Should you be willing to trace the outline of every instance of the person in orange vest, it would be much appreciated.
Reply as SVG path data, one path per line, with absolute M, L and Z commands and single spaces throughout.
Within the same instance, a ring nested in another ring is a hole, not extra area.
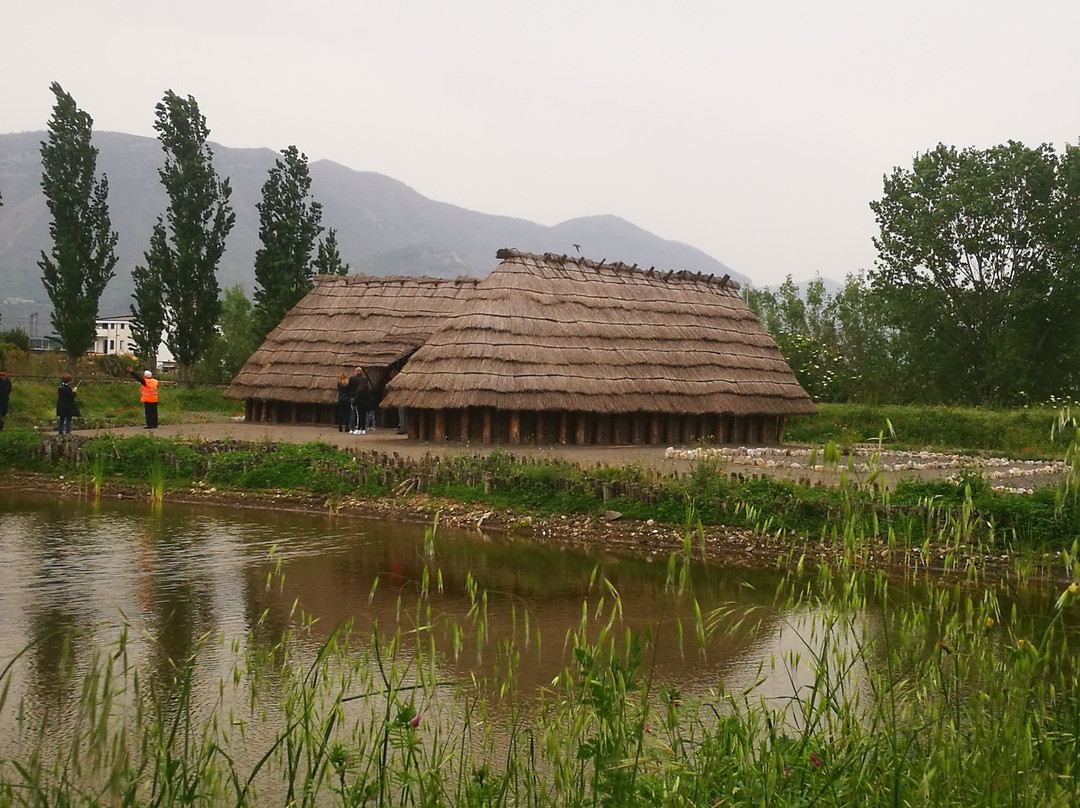
M 140 399 L 144 405 L 145 424 L 144 429 L 156 429 L 158 425 L 158 383 L 150 370 L 145 370 L 140 378 L 133 368 L 128 371 L 134 379 L 140 382 L 141 386 Z

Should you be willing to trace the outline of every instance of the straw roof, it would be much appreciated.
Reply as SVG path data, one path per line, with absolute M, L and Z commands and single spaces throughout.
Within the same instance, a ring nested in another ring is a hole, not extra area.
M 462 278 L 455 280 L 420 277 L 375 277 L 361 276 L 317 276 L 315 288 L 294 306 L 245 364 L 224 395 L 234 399 L 258 398 L 308 403 L 332 403 L 336 401 L 336 381 L 343 370 L 351 372 L 355 366 L 374 367 L 386 366 L 422 345 L 457 305 L 460 298 L 474 290 L 478 279 Z
M 491 406 L 505 410 L 617 412 L 712 413 L 787 415 L 816 412 L 813 403 L 794 377 L 775 344 L 741 298 L 735 281 L 696 273 L 647 270 L 579 258 L 499 250 L 500 265 L 469 294 L 388 386 L 384 405 L 429 409 Z

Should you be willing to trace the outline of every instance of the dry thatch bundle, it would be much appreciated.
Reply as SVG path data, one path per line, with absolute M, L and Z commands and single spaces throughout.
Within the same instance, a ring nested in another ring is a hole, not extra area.
M 268 399 L 291 402 L 332 404 L 336 399 L 336 382 L 342 370 L 351 373 L 354 367 L 383 368 L 421 346 L 457 305 L 460 298 L 473 291 L 478 281 L 472 277 L 454 280 L 419 277 L 317 276 L 315 288 L 291 309 L 233 380 L 225 395 L 234 399 Z
M 468 295 L 388 386 L 384 405 L 432 410 L 490 406 L 502 410 L 619 413 L 645 412 L 682 414 L 787 415 L 813 413 L 814 406 L 793 375 L 773 341 L 737 293 L 738 285 L 729 279 L 684 272 L 662 272 L 550 254 L 541 256 L 501 249 L 502 263 Z

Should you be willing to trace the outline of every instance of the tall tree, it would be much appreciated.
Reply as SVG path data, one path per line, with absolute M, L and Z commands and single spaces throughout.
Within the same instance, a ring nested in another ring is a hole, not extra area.
M 1047 144 L 1032 149 L 1013 141 L 986 150 L 942 146 L 916 157 L 911 169 L 898 168 L 884 180 L 884 196 L 871 204 L 880 229 L 878 266 L 871 274 L 873 285 L 884 301 L 889 322 L 896 330 L 911 377 L 922 380 L 921 398 L 928 401 L 1009 402 L 1028 397 L 1039 398 L 1071 388 L 1078 380 L 1073 359 L 1080 344 L 1080 203 L 1077 199 L 1077 149 L 1070 149 L 1062 158 Z
M 221 313 L 214 336 L 206 353 L 194 370 L 200 382 L 227 383 L 237 374 L 258 346 L 253 329 L 253 306 L 239 285 L 224 290 Z
M 146 258 L 146 290 L 159 282 L 164 306 L 165 342 L 176 359 L 182 383 L 190 383 L 190 367 L 202 356 L 212 338 L 221 307 L 220 292 L 216 271 L 225 247 L 225 241 L 236 220 L 229 202 L 231 189 L 228 179 L 220 180 L 213 167 L 213 153 L 207 142 L 209 130 L 194 97 L 182 98 L 170 90 L 156 106 L 156 128 L 165 154 L 165 164 L 158 174 L 169 198 L 167 212 L 155 229 Z M 150 326 L 153 322 L 153 313 L 140 309 L 139 315 Z
M 138 265 L 132 270 L 133 292 L 131 331 L 137 355 L 144 360 L 149 369 L 157 371 L 157 354 L 166 328 L 166 309 L 162 279 L 162 267 L 167 265 L 172 257 L 163 220 L 159 217 L 152 231 L 149 249 L 144 254 L 144 264 Z M 165 274 L 172 274 L 167 268 Z
M 319 240 L 317 256 L 313 262 L 315 274 L 344 276 L 349 273 L 350 265 L 342 261 L 336 237 L 336 232 L 335 228 L 328 228 L 326 237 Z
M 307 157 L 294 146 L 288 146 L 276 162 L 262 188 L 262 201 L 256 205 L 260 215 L 260 239 L 263 246 L 256 252 L 254 266 L 258 287 L 255 292 L 255 322 L 260 338 L 266 335 L 303 296 L 313 288 L 314 268 L 310 257 L 321 230 L 322 205 L 310 198 L 311 177 L 308 170 Z
M 79 108 L 73 98 L 55 81 L 50 87 L 55 98 L 47 139 L 41 143 L 42 186 L 51 216 L 49 231 L 53 244 L 50 256 L 43 251 L 38 264 L 43 274 L 43 282 L 52 304 L 51 321 L 73 373 L 77 360 L 94 345 L 99 299 L 115 269 L 117 234 L 112 230 L 108 206 L 108 181 L 106 176 L 97 177 L 97 148 L 91 144 L 93 119 Z

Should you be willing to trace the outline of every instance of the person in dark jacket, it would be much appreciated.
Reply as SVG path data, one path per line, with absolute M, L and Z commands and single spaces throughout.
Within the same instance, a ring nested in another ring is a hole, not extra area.
M 343 371 L 337 384 L 337 398 L 336 419 L 339 432 L 351 431 L 350 420 L 352 408 L 352 394 L 349 387 L 349 376 Z
M 56 411 L 57 419 L 57 434 L 70 434 L 73 418 L 80 415 L 76 401 L 77 388 L 71 386 L 72 378 L 68 373 L 61 376 L 61 382 L 57 391 Z
M 0 370 L 0 431 L 2 431 L 8 410 L 12 384 L 5 370 Z
M 353 375 L 349 378 L 348 385 L 352 403 L 352 407 L 349 430 L 351 434 L 365 434 L 366 423 L 371 391 L 371 383 L 363 367 L 357 367 Z

